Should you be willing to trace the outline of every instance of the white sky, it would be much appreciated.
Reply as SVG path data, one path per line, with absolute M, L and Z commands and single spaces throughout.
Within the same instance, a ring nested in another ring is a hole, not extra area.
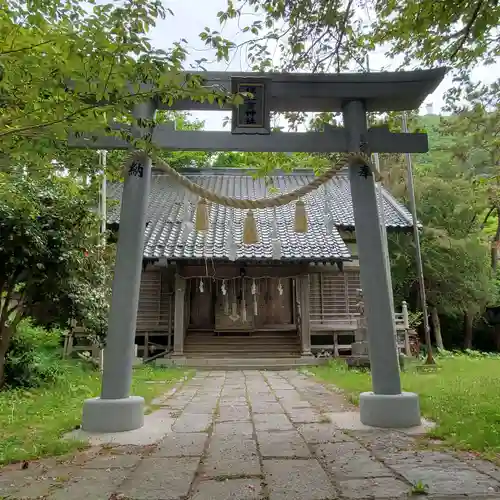
M 175 17 L 168 16 L 165 20 L 159 22 L 151 35 L 153 45 L 159 49 L 168 49 L 175 42 L 184 38 L 189 42 L 190 52 L 188 63 L 192 63 L 198 59 L 205 58 L 210 62 L 204 64 L 205 69 L 217 71 L 246 71 L 250 69 L 242 53 L 237 53 L 230 63 L 217 63 L 214 52 L 206 49 L 205 45 L 199 38 L 199 34 L 207 25 L 212 29 L 219 29 L 219 24 L 216 16 L 217 12 L 226 9 L 227 0 L 164 0 L 164 5 L 174 11 Z M 191 116 L 204 120 L 206 130 L 221 130 L 223 119 L 228 113 L 214 111 L 209 112 L 193 112 Z M 433 104 L 434 111 L 438 112 L 443 105 L 443 94 L 451 86 L 451 78 L 447 77 L 433 94 L 425 102 Z M 486 68 L 477 68 L 472 74 L 473 78 L 488 83 L 492 82 L 500 72 L 500 63 Z M 376 71 L 393 69 L 394 65 L 380 52 L 370 54 L 370 71 Z M 241 33 L 235 21 L 227 24 L 222 34 L 232 41 L 240 43 L 251 36 Z M 425 103 L 420 112 L 425 114 Z

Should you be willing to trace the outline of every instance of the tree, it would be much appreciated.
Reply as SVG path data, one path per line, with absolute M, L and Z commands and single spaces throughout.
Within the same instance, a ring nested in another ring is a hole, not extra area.
M 74 318 L 100 338 L 104 336 L 107 317 L 107 294 L 109 289 L 107 265 L 109 258 L 100 244 L 98 217 L 92 210 L 93 204 L 84 189 L 69 179 L 58 178 L 46 179 L 34 179 L 17 175 L 0 174 L 0 388 L 3 382 L 5 357 L 20 321 L 31 313 L 36 305 L 43 304 L 55 322 L 61 325 L 67 325 L 67 320 Z
M 341 71 L 354 62 L 358 69 L 367 70 L 365 55 L 377 46 L 382 46 L 390 58 L 400 55 L 404 56 L 404 66 L 417 62 L 427 67 L 438 65 L 449 65 L 459 70 L 465 70 L 480 62 L 491 63 L 500 53 L 499 37 L 500 5 L 496 2 L 488 2 L 484 0 L 464 1 L 443 0 L 437 3 L 430 0 L 408 0 L 403 2 L 396 0 L 249 0 L 230 0 L 226 10 L 218 13 L 219 22 L 223 25 L 229 19 L 237 19 L 243 32 L 250 32 L 254 37 L 244 43 L 250 64 L 262 70 L 274 69 L 273 48 L 277 48 L 281 58 L 276 65 L 287 72 L 300 69 L 316 72 Z M 228 41 L 221 37 L 219 32 L 206 28 L 201 36 L 208 44 L 217 48 L 220 55 L 225 53 L 219 48 L 227 46 Z M 231 44 L 233 49 L 242 47 Z
M 121 2 L 83 4 L 76 0 L 59 0 L 20 2 L 12 0 L 0 0 L 0 162 L 11 169 L 28 165 L 48 165 L 54 158 L 54 150 L 66 141 L 70 129 L 77 132 L 91 132 L 130 136 L 111 127 L 115 123 L 132 123 L 131 108 L 133 103 L 152 97 L 168 104 L 179 98 L 223 101 L 232 97 L 220 91 L 202 87 L 200 78 L 196 76 L 184 76 L 179 74 L 186 55 L 185 42 L 175 43 L 170 51 L 153 49 L 147 35 L 159 18 L 164 18 L 169 11 L 164 9 L 160 0 L 125 0 Z M 65 169 L 71 169 L 73 159 L 77 168 L 87 165 L 77 155 L 65 154 Z M 155 85 L 142 85 L 149 82 Z
M 487 200 L 483 189 L 479 186 L 475 186 L 466 178 L 457 176 L 453 179 L 447 178 L 443 179 L 426 170 L 424 174 L 418 175 L 418 169 L 415 181 L 418 213 L 419 219 L 423 225 L 421 244 L 427 298 L 430 309 L 433 328 L 439 348 L 443 346 L 440 337 L 439 314 L 464 316 L 467 321 L 482 312 L 487 304 L 494 303 L 496 296 L 495 281 L 488 263 L 488 245 L 480 229 L 479 215 L 483 212 Z M 415 270 L 414 257 L 415 253 L 413 239 L 406 235 L 391 236 L 392 269 L 394 278 L 395 293 L 403 297 L 415 297 L 417 293 L 417 278 Z M 472 342 L 471 332 L 466 332 Z

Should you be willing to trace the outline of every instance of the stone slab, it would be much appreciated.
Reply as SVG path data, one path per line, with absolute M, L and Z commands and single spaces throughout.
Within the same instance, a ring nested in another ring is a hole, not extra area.
M 175 432 L 187 433 L 192 432 L 205 432 L 210 426 L 212 424 L 213 416 L 212 414 L 204 413 L 197 414 L 184 412 L 175 422 L 171 429 Z
M 299 408 L 287 411 L 288 416 L 292 422 L 296 424 L 307 423 L 318 423 L 323 422 L 329 418 L 322 415 L 317 411 L 310 408 Z
M 252 404 L 252 413 L 264 413 L 269 414 L 273 413 L 278 414 L 283 414 L 284 412 L 283 407 L 279 403 L 270 401 L 253 401 Z
M 228 478 L 232 476 L 253 476 L 260 475 L 260 464 L 255 441 L 250 438 L 241 438 L 236 437 L 232 439 L 224 438 L 218 439 L 215 437 L 211 441 L 206 455 L 203 460 L 202 469 L 202 477 L 216 477 L 222 479 Z
M 379 477 L 381 478 L 355 479 L 337 482 L 337 486 L 343 498 L 360 500 L 363 499 L 371 499 L 375 498 L 379 500 L 388 499 L 392 499 L 407 498 L 411 490 L 410 486 L 404 482 L 392 477 Z
M 311 459 L 309 460 L 264 460 L 263 463 L 264 472 L 269 492 L 269 500 L 327 500 L 337 498 L 335 489 L 324 471 L 316 460 Z
M 208 437 L 208 433 L 173 433 L 168 435 L 159 443 L 156 451 L 150 456 L 155 457 L 162 457 L 166 458 L 173 457 L 202 457 Z
M 176 500 L 187 495 L 199 464 L 199 458 L 145 458 L 135 470 L 121 486 L 118 490 L 125 498 L 131 498 L 135 500 Z
M 212 481 L 214 480 L 201 481 L 196 488 L 191 500 L 260 500 L 262 497 L 262 487 L 259 479 L 252 479 L 246 478 L 244 479 L 233 479 L 222 481 Z
M 310 423 L 306 424 L 298 425 L 298 430 L 301 434 L 307 443 L 314 444 L 344 441 L 352 441 L 352 439 L 332 424 L 328 423 Z
M 392 477 L 393 473 L 381 463 L 373 458 L 366 449 L 362 447 L 356 442 L 339 442 L 320 444 L 314 447 L 315 453 L 326 469 L 332 476 L 339 480 L 348 479 L 357 479 L 379 477 Z
M 84 469 L 97 469 L 132 468 L 136 466 L 142 458 L 140 455 L 130 454 L 113 454 L 109 453 L 111 454 L 99 455 L 92 459 L 88 462 L 84 464 Z
M 265 458 L 309 458 L 311 455 L 309 450 L 305 442 L 301 436 L 297 431 L 294 430 L 290 431 L 280 431 L 276 432 L 260 431 L 257 432 L 257 438 L 261 455 Z
M 348 430 L 364 430 L 366 431 L 383 429 L 376 427 L 368 426 L 361 423 L 359 411 L 342 411 L 344 412 L 325 413 L 325 416 L 330 419 L 331 422 L 341 429 Z M 422 435 L 427 433 L 431 429 L 435 427 L 434 423 L 424 419 L 422 419 L 422 425 L 398 430 L 409 435 Z
M 229 438 L 243 436 L 253 436 L 253 425 L 249 422 L 216 422 L 214 426 L 213 433 L 214 436 L 224 436 Z
M 71 481 L 63 487 L 56 490 L 48 496 L 48 500 L 86 500 L 90 499 L 95 500 L 108 500 L 110 496 L 125 479 L 130 471 L 126 469 L 112 469 L 90 470 L 83 470 L 80 477 L 73 476 Z
M 222 397 L 219 402 L 220 405 L 229 406 L 248 406 L 248 403 L 246 397 L 242 396 L 237 396 L 239 397 Z
M 256 414 L 252 417 L 257 431 L 278 430 L 292 430 L 293 426 L 287 417 L 283 414 Z
M 79 470 L 71 467 L 62 466 L 50 468 L 43 472 L 40 470 L 33 471 L 27 470 L 11 470 L 0 475 L 0 498 L 17 498 L 21 499 L 28 498 L 42 498 L 47 496 L 53 489 L 60 487 L 69 481 L 74 474 L 80 474 Z
M 416 454 L 407 453 L 406 459 L 403 452 L 387 461 L 391 468 L 411 483 L 423 482 L 429 486 L 428 491 L 430 495 L 488 495 L 500 493 L 500 483 L 491 477 L 444 453 L 429 451 Z
M 111 433 L 92 433 L 86 432 L 81 429 L 73 431 L 64 436 L 68 439 L 74 439 L 87 442 L 92 445 L 114 444 L 121 445 L 136 445 L 140 446 L 153 444 L 161 440 L 165 435 L 171 431 L 174 420 L 170 414 L 169 410 L 163 408 L 144 416 L 144 426 L 139 429 L 130 431 Z
M 230 421 L 241 421 L 250 420 L 250 414 L 249 410 L 247 406 L 225 406 L 221 405 L 219 408 L 219 414 L 216 419 L 221 422 Z

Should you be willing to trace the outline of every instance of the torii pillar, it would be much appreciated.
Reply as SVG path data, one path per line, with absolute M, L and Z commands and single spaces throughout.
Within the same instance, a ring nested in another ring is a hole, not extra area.
M 360 263 L 360 275 L 368 327 L 368 340 L 373 392 L 360 393 L 360 412 L 361 422 L 366 425 L 390 428 L 405 428 L 421 425 L 419 399 L 416 393 L 401 392 L 400 372 L 396 341 L 396 332 L 392 294 L 392 287 L 386 236 L 381 229 L 378 196 L 373 174 L 368 170 L 365 175 L 360 175 L 359 167 L 351 166 L 349 172 L 350 187 L 354 211 L 356 239 Z M 367 121 L 365 103 L 361 100 L 353 100 L 345 103 L 343 107 L 344 124 L 348 137 L 348 147 L 351 152 L 359 151 L 367 132 Z
M 445 75 L 446 68 L 424 71 L 345 74 L 305 74 L 205 72 L 200 75 L 204 81 L 204 88 L 224 88 L 230 93 L 243 92 L 252 94 L 236 109 L 228 102 L 222 107 L 233 110 L 232 131 L 178 131 L 170 124 L 157 125 L 153 131 L 132 130 L 136 136 L 151 131 L 151 141 L 158 147 L 170 150 L 191 151 L 308 152 L 323 153 L 360 151 L 366 143 L 371 153 L 422 153 L 428 151 L 427 134 L 394 133 L 384 128 L 366 128 L 366 113 L 409 110 L 418 108 L 428 94 L 434 91 Z M 392 291 L 387 252 L 387 242 L 380 225 L 379 205 L 374 179 L 369 169 L 352 166 L 349 173 L 367 323 L 373 391 L 360 394 L 361 422 L 366 425 L 390 428 L 407 428 L 420 424 L 419 400 L 417 394 L 401 392 Z M 82 429 L 95 432 L 127 431 L 143 426 L 143 399 L 130 395 L 136 317 L 137 313 L 146 213 L 152 164 L 148 161 L 146 165 L 138 165 L 126 177 L 123 191 L 119 233 L 101 397 L 85 401 Z M 343 112 L 344 128 L 325 127 L 324 132 L 291 133 L 273 132 L 270 126 L 270 112 Z M 134 111 L 135 118 L 153 118 L 155 110 L 220 110 L 219 105 L 206 100 L 202 103 L 189 100 L 163 103 L 160 99 L 138 105 Z M 124 140 L 114 137 L 101 137 L 94 141 L 89 137 L 70 137 L 70 146 L 100 149 L 129 149 L 133 146 Z

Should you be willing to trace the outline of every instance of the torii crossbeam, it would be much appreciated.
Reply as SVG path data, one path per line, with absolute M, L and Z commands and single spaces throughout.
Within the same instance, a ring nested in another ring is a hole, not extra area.
M 229 92 L 249 92 L 242 106 L 222 107 L 233 111 L 231 132 L 177 131 L 170 125 L 159 125 L 153 131 L 131 126 L 130 131 L 137 139 L 149 132 L 155 146 L 172 150 L 307 152 L 360 152 L 415 153 L 428 151 L 427 134 L 410 134 L 392 133 L 386 128 L 367 128 L 366 113 L 409 110 L 418 108 L 428 94 L 434 91 L 445 75 L 446 68 L 422 71 L 345 74 L 219 73 L 203 73 L 204 86 L 222 88 Z M 147 206 L 151 179 L 151 160 L 126 176 L 123 192 L 111 306 L 105 355 L 101 397 L 87 400 L 84 405 L 82 429 L 93 432 L 112 432 L 132 430 L 143 426 L 143 398 L 130 396 L 135 333 Z M 420 424 L 419 400 L 416 394 L 402 392 L 396 343 L 391 279 L 387 255 L 387 241 L 381 229 L 376 187 L 373 175 L 359 175 L 359 168 L 352 166 L 349 172 L 368 333 L 373 392 L 362 393 L 360 397 L 361 422 L 367 425 L 383 427 L 406 428 Z M 343 112 L 344 128 L 325 127 L 323 132 L 288 133 L 270 131 L 270 113 L 287 111 Z M 217 104 L 180 100 L 170 105 L 151 100 L 134 106 L 133 115 L 136 120 L 153 118 L 157 110 L 221 110 Z M 95 141 L 89 136 L 69 137 L 69 146 L 102 149 L 130 149 L 132 145 L 117 137 L 99 137 Z

